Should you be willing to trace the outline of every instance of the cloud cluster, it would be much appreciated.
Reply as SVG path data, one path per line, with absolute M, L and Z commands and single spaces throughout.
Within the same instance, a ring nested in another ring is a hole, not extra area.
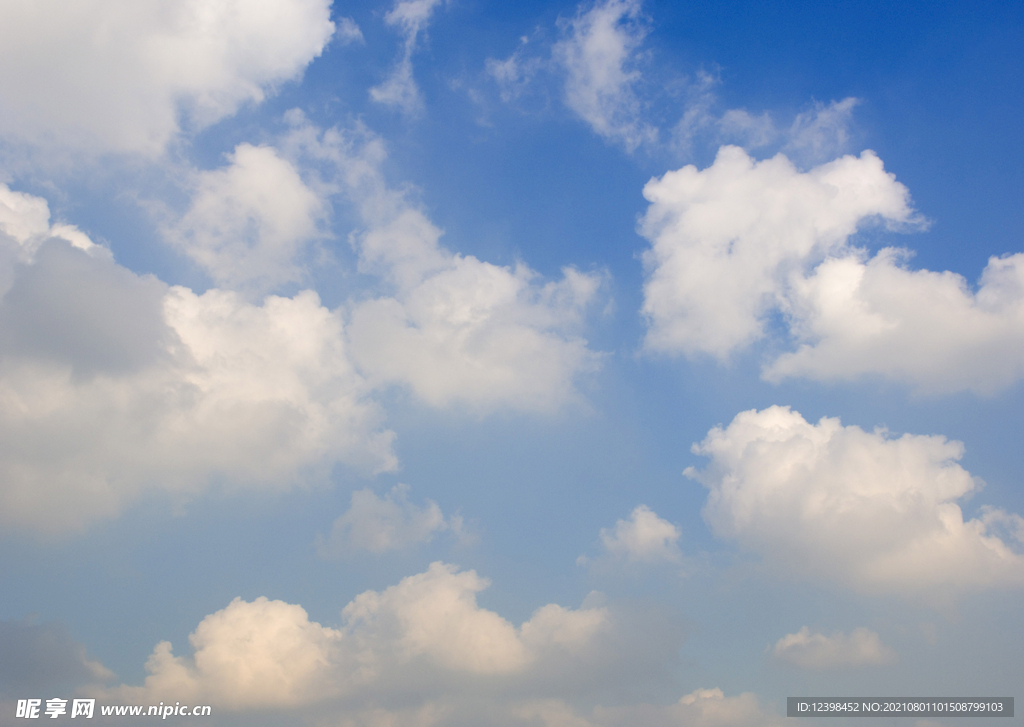
M 358 269 L 383 281 L 392 293 L 352 303 L 347 330 L 353 362 L 374 386 L 404 385 L 419 399 L 433 406 L 458 405 L 481 412 L 506 407 L 522 411 L 550 412 L 577 398 L 575 378 L 596 369 L 601 359 L 580 336 L 587 308 L 595 300 L 605 275 L 564 268 L 560 279 L 546 281 L 526 265 L 500 266 L 452 252 L 440 244 L 442 233 L 406 192 L 389 188 L 379 168 L 386 151 L 378 139 L 364 131 L 318 130 L 298 114 L 292 114 L 293 131 L 285 145 L 290 154 L 332 167 L 330 182 L 355 205 L 363 226 L 350 237 L 359 256 Z
M 183 117 L 189 129 L 200 128 L 232 114 L 245 102 L 259 102 L 279 84 L 299 76 L 308 63 L 320 54 L 334 32 L 329 0 L 270 0 L 254 5 L 237 0 L 191 0 L 170 4 L 154 0 L 124 0 L 66 3 L 55 0 L 17 0 L 5 4 L 4 22 L 0 27 L 0 66 L 19 69 L 0 78 L 0 136 L 44 148 L 73 149 L 89 153 L 136 152 L 155 156 L 179 133 Z
M 643 190 L 650 204 L 639 229 L 653 244 L 643 257 L 647 269 L 642 310 L 650 325 L 644 342 L 647 351 L 692 356 L 704 353 L 724 360 L 766 335 L 773 316 L 779 316 L 798 347 L 765 364 L 764 377 L 771 382 L 794 376 L 831 380 L 879 375 L 933 394 L 965 390 L 989 394 L 1009 386 L 1024 375 L 1024 254 L 990 259 L 976 292 L 957 273 L 907 269 L 907 251 L 885 248 L 873 256 L 850 243 L 852 235 L 875 221 L 897 229 L 920 225 L 906 190 L 871 152 L 845 157 L 801 172 L 783 155 L 757 162 L 737 147 L 722 147 L 713 165 L 701 171 L 690 165 L 650 181 Z
M 610 628 L 609 612 L 603 608 L 572 610 L 553 604 L 542 607 L 518 627 L 476 603 L 476 594 L 489 584 L 475 573 L 437 562 L 424 571 L 382 591 L 362 592 L 342 610 L 343 626 L 336 630 L 311 621 L 300 606 L 260 598 L 250 603 L 236 598 L 228 607 L 205 618 L 190 637 L 193 657 L 175 657 L 168 642 L 159 643 L 145 666 L 149 674 L 143 687 L 121 687 L 116 692 L 134 700 L 187 699 L 221 704 L 230 709 L 293 705 L 343 696 L 357 703 L 368 694 L 416 688 L 405 677 L 412 677 L 421 684 L 469 677 L 521 675 L 545 658 L 569 658 L 586 652 L 599 633 Z
M 338 629 L 312 622 L 301 606 L 260 598 L 250 602 L 235 599 L 226 608 L 206 617 L 190 636 L 191 656 L 175 656 L 168 641 L 159 643 L 145 666 L 149 674 L 141 687 L 123 686 L 106 691 L 104 699 L 147 704 L 168 700 L 215 705 L 217 713 L 289 708 L 290 718 L 303 722 L 355 725 L 407 724 L 411 725 L 468 724 L 507 726 L 537 725 L 599 727 L 681 725 L 707 727 L 730 724 L 773 725 L 779 720 L 750 694 L 727 698 L 719 689 L 698 689 L 673 704 L 624 703 L 613 707 L 599 706 L 608 687 L 647 678 L 632 672 L 666 668 L 657 661 L 679 647 L 636 649 L 620 617 L 607 607 L 565 608 L 552 603 L 539 608 L 519 627 L 477 604 L 476 596 L 489 583 L 474 572 L 435 562 L 426 570 L 382 591 L 364 591 L 343 608 Z M 647 619 L 642 627 L 649 639 L 659 625 Z
M 883 644 L 878 634 L 863 627 L 855 629 L 848 635 L 839 631 L 830 636 L 819 633 L 812 633 L 806 625 L 796 633 L 787 635 L 779 639 L 772 650 L 774 658 L 800 668 L 817 670 L 845 667 L 857 667 L 892 663 L 896 658 L 895 651 Z
M 983 508 L 979 518 L 965 519 L 957 501 L 978 490 L 980 484 L 956 463 L 963 453 L 963 444 L 940 437 L 906 434 L 894 439 L 883 430 L 868 432 L 827 417 L 812 425 L 786 406 L 739 413 L 727 427 L 715 427 L 693 451 L 712 460 L 701 473 L 689 467 L 685 472 L 710 490 L 703 516 L 715 534 L 761 555 L 766 566 L 791 578 L 831 580 L 862 591 L 931 596 L 985 588 L 1024 586 L 1024 519 L 996 508 Z
M 643 313 L 650 323 L 644 345 L 649 351 L 692 355 L 704 352 L 723 360 L 764 335 L 767 315 L 774 309 L 786 308 L 793 276 L 800 277 L 808 266 L 841 249 L 862 223 L 879 218 L 890 224 L 905 224 L 913 220 L 907 189 L 884 170 L 881 160 L 868 151 L 857 157 L 844 157 L 806 172 L 801 172 L 782 154 L 757 163 L 740 148 L 727 146 L 720 149 L 713 165 L 702 171 L 691 165 L 647 182 L 643 195 L 651 203 L 640 224 L 640 231 L 653 245 L 643 256 L 648 273 L 644 288 Z
M 3 525 L 56 533 L 78 529 L 95 520 L 115 514 L 145 489 L 187 496 L 216 479 L 234 486 L 281 489 L 308 479 L 321 480 L 335 461 L 372 471 L 393 468 L 392 434 L 382 429 L 380 409 L 370 400 L 367 385 L 349 364 L 341 319 L 308 290 L 291 298 L 271 297 L 255 306 L 235 293 L 214 288 L 201 295 L 183 287 L 169 287 L 153 277 L 137 275 L 116 264 L 108 252 L 68 225 L 49 226 L 45 201 L 1 187 L 0 196 L 0 278 L 7 288 L 0 304 L 0 466 Z
M 428 499 L 425 505 L 418 506 L 408 500 L 409 487 L 400 483 L 381 499 L 369 488 L 352 492 L 350 509 L 336 519 L 327 538 L 318 538 L 317 549 L 322 558 L 335 558 L 361 551 L 366 551 L 377 554 L 409 547 L 417 544 L 430 542 L 436 534 L 450 530 L 457 538 L 462 536 L 462 518 L 457 515 L 446 518 L 437 503 Z

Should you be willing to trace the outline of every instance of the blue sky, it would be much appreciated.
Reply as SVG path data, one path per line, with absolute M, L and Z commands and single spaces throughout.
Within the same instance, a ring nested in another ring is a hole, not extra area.
M 211 704 L 210 724 L 654 726 L 784 723 L 785 696 L 1014 696 L 1021 665 L 1020 598 L 1024 580 L 1024 495 L 1019 451 L 1024 371 L 1022 9 L 1013 3 L 663 3 L 616 0 L 585 4 L 401 1 L 390 4 L 332 4 L 323 0 L 32 3 L 10 0 L 0 36 L 0 578 L 0 724 L 14 724 L 18 699 L 93 697 L 100 704 Z

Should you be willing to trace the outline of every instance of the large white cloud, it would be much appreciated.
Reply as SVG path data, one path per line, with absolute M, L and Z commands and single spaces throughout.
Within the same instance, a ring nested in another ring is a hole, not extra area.
M 650 324 L 644 343 L 649 351 L 690 355 L 705 353 L 723 359 L 764 335 L 766 317 L 772 310 L 785 309 L 791 278 L 846 244 L 848 238 L 864 223 L 879 218 L 890 224 L 906 224 L 913 219 L 907 189 L 884 170 L 881 160 L 868 151 L 857 157 L 847 156 L 802 173 L 782 154 L 758 163 L 738 147 L 722 146 L 713 165 L 701 171 L 691 165 L 649 181 L 643 193 L 651 204 L 641 222 L 641 233 L 653 243 L 643 258 L 648 274 L 645 282 L 643 312 Z
M 320 234 L 320 220 L 324 217 L 326 204 L 315 191 L 305 184 L 296 168 L 272 147 L 240 144 L 230 156 L 228 167 L 196 173 L 190 207 L 181 218 L 166 226 L 165 231 L 170 241 L 208 272 L 218 286 L 264 293 L 283 283 L 302 281 L 303 271 L 297 261 L 306 244 Z
M 189 128 L 198 128 L 234 113 L 241 103 L 261 101 L 277 84 L 297 77 L 311 60 L 318 56 L 334 32 L 329 0 L 269 0 L 255 4 L 238 0 L 186 0 L 170 3 L 159 0 L 13 0 L 4 4 L 4 21 L 0 26 L 0 66 L 18 70 L 0 76 L 0 137 L 46 147 L 71 148 L 89 152 L 126 152 L 159 153 L 179 131 L 183 116 Z
M 894 439 L 883 430 L 868 432 L 827 417 L 812 425 L 787 407 L 777 407 L 742 412 L 726 427 L 715 427 L 693 451 L 712 459 L 705 471 L 685 470 L 710 490 L 703 516 L 717 536 L 738 541 L 745 548 L 761 555 L 768 568 L 794 578 L 833 581 L 867 592 L 885 592 L 928 597 L 949 595 L 972 589 L 1024 586 L 1024 519 L 996 508 L 983 508 L 980 517 L 965 520 L 957 501 L 977 491 L 980 484 L 955 462 L 963 455 L 963 444 L 940 437 L 906 434 Z
M 552 411 L 577 398 L 575 378 L 597 368 L 601 356 L 589 349 L 581 334 L 585 312 L 603 283 L 604 275 L 563 268 L 561 279 L 545 281 L 525 264 L 499 266 L 448 250 L 439 243 L 442 232 L 409 197 L 410 192 L 390 189 L 379 168 L 386 152 L 380 140 L 360 129 L 352 134 L 335 129 L 321 132 L 307 124 L 300 114 L 292 114 L 293 133 L 284 146 L 291 155 L 333 165 L 336 178 L 330 181 L 356 205 L 363 227 L 351 236 L 359 256 L 359 271 L 381 278 L 392 294 L 353 303 L 347 331 L 354 362 L 375 386 L 406 385 L 418 398 L 434 406 L 461 405 L 479 412 L 504 407 L 526 411 Z
M 520 675 L 556 653 L 571 656 L 585 649 L 599 633 L 611 627 L 607 608 L 571 610 L 551 603 L 539 609 L 519 627 L 477 604 L 475 595 L 489 584 L 475 573 L 437 562 L 424 571 L 384 590 L 362 592 L 342 610 L 343 625 L 337 630 L 310 621 L 302 607 L 264 598 L 249 603 L 236 598 L 226 609 L 206 617 L 190 637 L 193 657 L 175 657 L 168 642 L 159 643 L 147 663 L 148 676 L 143 687 L 122 687 L 116 692 L 137 700 L 188 699 L 219 704 L 231 709 L 294 705 L 304 701 L 322 701 L 343 695 L 358 702 L 361 692 L 400 691 L 411 673 L 421 682 L 441 674 L 441 685 L 452 687 L 459 676 Z
M 765 336 L 771 318 L 778 315 L 798 347 L 765 364 L 764 377 L 773 382 L 788 377 L 855 380 L 868 374 L 906 383 L 927 394 L 967 390 L 990 395 L 1024 377 L 1024 254 L 990 258 L 975 292 L 959 274 L 908 269 L 906 251 L 888 248 L 872 256 L 851 244 L 851 235 L 874 220 L 899 228 L 918 224 L 906 190 L 871 152 L 844 157 L 802 172 L 781 155 L 758 163 L 737 147 L 722 147 L 713 165 L 701 171 L 690 165 L 647 183 L 644 194 L 651 203 L 640 229 L 653 245 L 643 256 L 647 268 L 643 312 L 650 325 L 644 342 L 647 351 L 691 356 L 705 353 L 724 360 Z M 814 147 L 818 134 L 813 124 L 807 144 Z
M 426 570 L 381 591 L 365 591 L 344 607 L 338 628 L 316 624 L 299 605 L 259 598 L 249 603 L 236 598 L 226 608 L 206 617 L 190 636 L 191 655 L 176 657 L 169 642 L 159 643 L 145 666 L 149 674 L 141 687 L 123 686 L 102 693 L 104 700 L 150 704 L 172 701 L 213 705 L 215 714 L 246 713 L 258 717 L 284 707 L 294 722 L 353 726 L 463 724 L 501 726 L 660 727 L 667 724 L 700 726 L 777 724 L 777 719 L 751 693 L 728 698 L 719 689 L 699 689 L 668 705 L 623 702 L 613 707 L 595 706 L 609 690 L 647 677 L 626 643 L 633 638 L 611 608 L 590 606 L 571 610 L 552 603 L 539 608 L 519 627 L 477 603 L 477 594 L 489 584 L 474 572 L 435 562 Z M 642 649 L 641 659 L 657 661 L 679 648 L 675 643 L 666 649 Z M 667 639 L 648 618 L 640 628 L 647 638 Z M 668 662 L 656 664 L 658 670 L 670 669 Z
M 215 289 L 199 295 L 183 287 L 169 287 L 151 276 L 139 276 L 116 264 L 106 249 L 92 244 L 82 233 L 66 226 L 49 226 L 45 201 L 0 188 L 0 279 L 7 280 L 0 305 L 0 476 L 3 525 L 56 533 L 78 529 L 96 519 L 114 515 L 143 490 L 167 491 L 177 497 L 198 491 L 215 477 L 234 486 L 279 489 L 324 477 L 331 464 L 339 461 L 371 471 L 394 467 L 390 433 L 381 429 L 381 413 L 369 398 L 368 388 L 349 363 L 340 315 L 324 308 L 311 290 L 290 298 L 272 297 L 255 306 L 231 292 Z
M 838 632 L 829 636 L 819 633 L 812 633 L 806 625 L 796 633 L 786 635 L 777 641 L 772 651 L 773 658 L 804 669 L 826 669 L 886 664 L 895 660 L 896 655 L 893 650 L 882 643 L 878 634 L 863 627 L 855 629 L 849 634 Z

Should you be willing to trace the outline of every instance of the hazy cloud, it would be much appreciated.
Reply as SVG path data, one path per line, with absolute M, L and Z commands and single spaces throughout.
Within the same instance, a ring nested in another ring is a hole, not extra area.
M 397 0 L 394 7 L 385 16 L 385 21 L 388 25 L 397 27 L 404 37 L 403 50 L 391 73 L 383 83 L 370 89 L 370 96 L 374 101 L 388 105 L 396 106 L 406 114 L 414 114 L 422 108 L 421 94 L 413 76 L 412 56 L 420 36 L 426 29 L 434 10 L 443 0 Z
M 855 629 L 848 635 L 839 631 L 829 636 L 819 633 L 813 633 L 805 625 L 796 633 L 786 635 L 775 644 L 772 654 L 776 659 L 801 668 L 818 670 L 845 667 L 858 667 L 890 663 L 896 660 L 896 652 L 883 644 L 878 634 L 863 627 Z
M 100 663 L 87 657 L 85 647 L 74 640 L 63 625 L 54 622 L 40 623 L 27 619 L 19 621 L 0 621 L 0 695 L 15 698 L 62 688 L 74 689 L 84 684 L 99 685 L 114 678 L 113 674 Z
M 645 142 L 657 141 L 657 130 L 643 121 L 642 104 L 634 89 L 642 74 L 635 67 L 635 53 L 649 30 L 640 12 L 641 3 L 637 0 L 606 0 L 585 10 L 580 6 L 575 17 L 560 22 L 564 37 L 552 48 L 552 58 L 566 74 L 564 91 L 566 104 L 604 138 L 622 143 L 630 152 Z
M 450 531 L 457 537 L 462 536 L 462 518 L 456 515 L 446 519 L 437 503 L 428 499 L 423 506 L 418 506 L 408 500 L 409 486 L 400 483 L 383 497 L 379 497 L 369 488 L 352 492 L 350 509 L 334 521 L 331 531 L 326 539 L 318 538 L 317 549 L 322 558 L 336 558 L 362 550 L 377 554 L 429 542 L 440 532 Z

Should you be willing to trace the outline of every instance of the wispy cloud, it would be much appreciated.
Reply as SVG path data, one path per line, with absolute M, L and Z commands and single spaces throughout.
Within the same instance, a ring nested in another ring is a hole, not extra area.
M 896 660 L 896 653 L 882 643 L 878 634 L 863 627 L 855 629 L 848 635 L 839 631 L 829 636 L 819 633 L 813 633 L 805 625 L 797 633 L 789 634 L 779 639 L 772 650 L 773 657 L 783 662 L 805 669 L 821 670 L 848 667 L 874 666 L 891 663 Z
M 397 27 L 404 37 L 402 54 L 386 80 L 381 84 L 370 89 L 370 97 L 376 102 L 397 107 L 406 114 L 414 114 L 422 110 L 422 100 L 420 92 L 413 75 L 412 56 L 416 48 L 419 37 L 425 32 L 435 8 L 441 4 L 442 0 L 399 0 L 385 16 L 385 21 L 388 25 Z

